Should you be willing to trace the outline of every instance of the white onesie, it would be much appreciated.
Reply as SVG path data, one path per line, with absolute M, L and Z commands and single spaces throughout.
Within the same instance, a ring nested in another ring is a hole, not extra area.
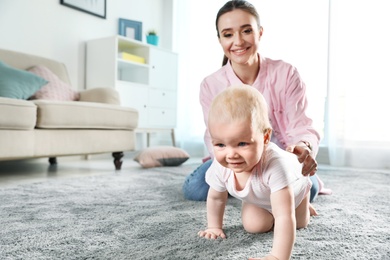
M 267 210 L 272 213 L 271 202 L 270 197 L 271 193 L 278 191 L 289 185 L 293 188 L 295 201 L 295 208 L 299 205 L 308 193 L 312 185 L 310 178 L 302 175 L 302 165 L 298 161 L 296 155 L 283 150 L 271 141 L 267 146 L 263 156 L 266 160 L 262 160 L 254 167 L 250 176 L 243 190 L 237 192 L 235 182 L 234 173 L 231 169 L 225 168 L 214 159 L 212 164 L 206 173 L 206 181 L 215 191 L 223 192 L 227 190 L 229 194 L 245 202 L 257 205 Z

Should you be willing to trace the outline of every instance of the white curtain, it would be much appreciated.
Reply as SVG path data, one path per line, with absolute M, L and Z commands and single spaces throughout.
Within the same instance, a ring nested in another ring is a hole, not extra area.
M 390 40 L 387 34 L 390 25 L 389 6 L 387 0 L 331 0 L 330 5 L 329 68 L 328 83 L 328 100 L 329 104 L 327 129 L 330 161 L 332 165 L 368 168 L 390 168 L 390 126 L 387 114 L 390 110 L 390 79 L 389 75 L 390 67 Z
M 177 0 L 175 4 L 176 8 L 176 28 L 174 28 L 176 41 L 173 47 L 179 54 L 178 103 L 178 119 L 176 133 L 177 140 L 180 146 L 188 152 L 192 157 L 203 157 L 206 153 L 207 155 L 203 140 L 203 136 L 205 128 L 202 111 L 199 101 L 199 89 L 202 79 L 216 70 L 221 66 L 223 54 L 218 42 L 214 24 L 215 16 L 219 8 L 226 1 L 216 0 L 211 1 L 205 0 Z

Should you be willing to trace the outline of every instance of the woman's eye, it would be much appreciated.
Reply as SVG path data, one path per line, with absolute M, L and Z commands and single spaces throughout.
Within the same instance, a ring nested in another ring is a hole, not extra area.
M 249 143 L 243 142 L 241 142 L 237 145 L 240 146 L 245 146 Z
M 232 37 L 232 34 L 231 33 L 227 33 L 222 35 L 224 36 L 222 37 L 228 38 Z
M 242 32 L 244 32 L 244 34 L 249 34 L 253 32 L 252 28 L 248 29 L 246 29 Z

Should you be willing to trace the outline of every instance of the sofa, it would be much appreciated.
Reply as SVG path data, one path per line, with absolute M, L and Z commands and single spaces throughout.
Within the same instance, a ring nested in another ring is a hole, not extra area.
M 135 151 L 135 132 L 138 122 L 138 113 L 136 109 L 121 106 L 118 92 L 108 86 L 97 86 L 96 88 L 79 91 L 73 90 L 77 95 L 77 100 L 57 100 L 49 98 L 45 99 L 24 99 L 0 96 L 0 161 L 22 159 L 49 157 L 49 164 L 57 164 L 57 157 L 64 156 L 86 155 L 106 153 L 112 153 L 116 170 L 121 170 L 123 151 Z M 0 49 L 0 61 L 10 67 L 23 71 L 38 65 L 48 69 L 57 77 L 62 84 L 70 85 L 70 81 L 66 67 L 63 63 L 42 57 L 15 51 Z

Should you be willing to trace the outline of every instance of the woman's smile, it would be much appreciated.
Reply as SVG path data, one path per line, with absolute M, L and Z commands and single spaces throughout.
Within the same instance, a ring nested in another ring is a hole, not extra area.
M 241 55 L 245 54 L 250 47 L 247 48 L 233 49 L 232 48 L 231 52 L 236 55 Z

